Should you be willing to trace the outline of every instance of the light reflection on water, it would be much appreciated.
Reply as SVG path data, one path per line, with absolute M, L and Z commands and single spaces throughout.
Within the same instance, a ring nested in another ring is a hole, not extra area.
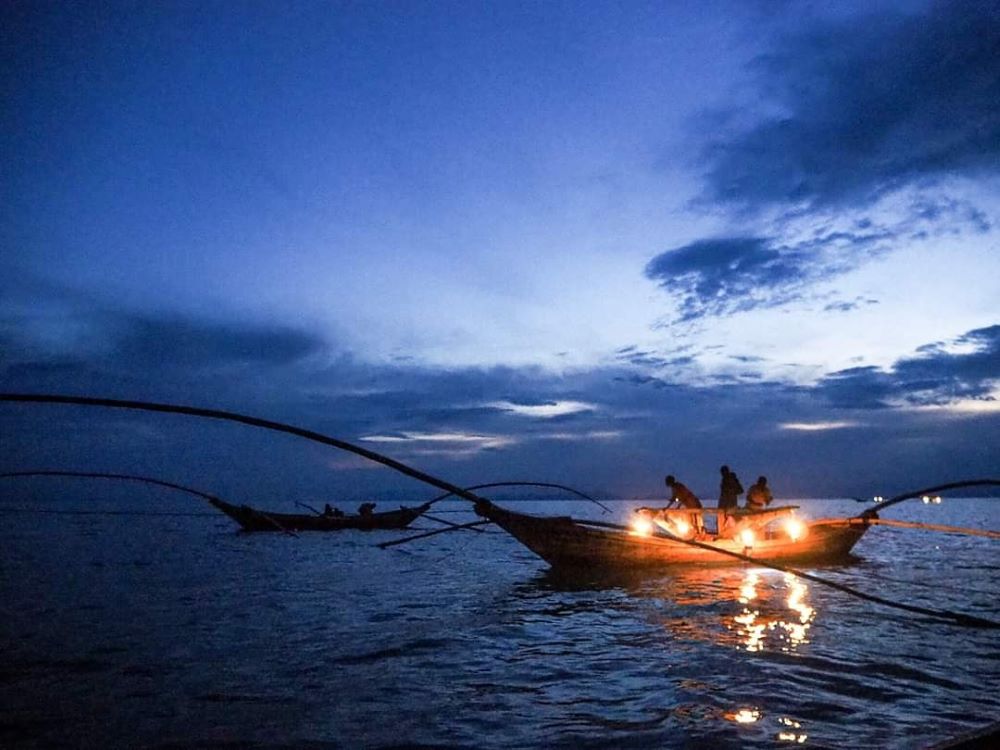
M 751 569 L 746 571 L 744 580 L 740 588 L 739 602 L 745 605 L 740 613 L 733 617 L 730 629 L 734 629 L 742 640 L 741 647 L 748 652 L 755 652 L 770 648 L 794 652 L 798 646 L 808 642 L 807 635 L 817 611 L 806 602 L 808 586 L 792 574 L 773 571 Z M 765 594 L 761 595 L 758 590 L 763 576 L 769 579 Z M 774 580 L 781 580 L 781 587 L 770 583 Z M 787 611 L 782 611 L 778 605 L 780 600 Z

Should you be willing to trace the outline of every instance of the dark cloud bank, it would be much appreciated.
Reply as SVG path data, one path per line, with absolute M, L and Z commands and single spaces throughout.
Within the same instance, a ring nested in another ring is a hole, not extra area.
M 279 325 L 152 314 L 113 313 L 76 307 L 65 320 L 45 315 L 45 327 L 21 312 L 0 317 L 0 390 L 58 392 L 177 402 L 230 409 L 289 421 L 353 441 L 376 435 L 396 440 L 365 444 L 460 483 L 513 479 L 560 481 L 592 491 L 642 496 L 659 493 L 663 472 L 676 471 L 705 493 L 712 493 L 718 462 L 727 461 L 749 473 L 765 471 L 785 493 L 796 495 L 855 494 L 995 471 L 997 414 L 961 417 L 946 411 L 899 410 L 900 405 L 946 404 L 956 398 L 988 398 L 999 371 L 1000 325 L 972 331 L 955 341 L 930 344 L 887 370 L 860 368 L 831 374 L 812 387 L 734 378 L 695 388 L 656 376 L 657 367 L 691 355 L 682 351 L 662 357 L 630 347 L 621 349 L 618 363 L 586 372 L 556 374 L 529 368 L 443 370 L 404 364 L 364 364 L 307 330 Z M 145 473 L 199 485 L 243 500 L 316 499 L 336 494 L 347 499 L 424 497 L 429 491 L 386 471 L 375 471 L 350 457 L 287 438 L 194 420 L 66 408 L 6 405 L 0 412 L 4 444 L 3 468 L 84 468 Z M 579 401 L 591 407 L 547 419 L 511 412 L 503 403 L 531 405 Z M 787 423 L 844 422 L 842 429 L 803 433 L 786 427 Z M 77 340 L 55 339 L 45 329 L 89 331 Z

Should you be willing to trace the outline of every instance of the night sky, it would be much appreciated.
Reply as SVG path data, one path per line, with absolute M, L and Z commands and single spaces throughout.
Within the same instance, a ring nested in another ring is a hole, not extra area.
M 619 496 L 662 494 L 666 472 L 713 498 L 721 462 L 733 466 L 746 484 L 767 473 L 778 497 L 879 494 L 1000 472 L 1000 7 L 994 2 L 733 2 L 626 3 L 4 3 L 0 12 L 3 99 L 0 261 L 0 389 L 157 400 L 236 410 L 324 431 L 464 484 L 510 479 L 552 481 Z M 187 419 L 63 407 L 2 405 L 0 469 L 82 469 L 145 473 L 256 502 L 437 494 L 352 457 L 284 437 Z

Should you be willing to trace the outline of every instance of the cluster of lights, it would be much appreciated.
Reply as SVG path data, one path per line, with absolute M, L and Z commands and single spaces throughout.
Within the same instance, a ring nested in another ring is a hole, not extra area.
M 879 495 L 873 497 L 873 502 L 877 504 L 878 503 L 880 503 L 884 501 L 884 497 Z
M 922 498 L 922 502 L 925 504 L 939 504 L 942 502 L 942 498 L 939 496 L 932 496 L 924 495 Z

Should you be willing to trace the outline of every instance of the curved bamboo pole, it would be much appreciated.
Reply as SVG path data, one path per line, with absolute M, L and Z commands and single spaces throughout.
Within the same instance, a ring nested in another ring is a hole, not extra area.
M 1000 486 L 1000 479 L 991 479 L 987 478 L 957 481 L 925 488 L 897 495 L 863 512 L 859 517 L 869 517 L 875 515 L 886 508 L 903 501 L 916 498 L 925 495 L 964 487 L 981 486 Z
M 0 473 L 0 478 L 37 477 L 39 476 L 89 478 L 132 481 L 140 482 L 185 492 L 202 498 L 210 502 L 221 499 L 215 496 L 196 489 L 175 483 L 144 476 L 112 473 L 67 471 L 55 470 L 30 470 L 27 471 Z M 294 537 L 298 535 L 282 526 L 275 520 L 264 512 L 255 511 L 282 532 Z
M 59 394 L 32 394 L 0 393 L 0 402 L 62 404 L 66 405 L 89 406 L 177 414 L 234 422 L 293 435 L 355 454 L 398 471 L 403 474 L 473 502 L 489 502 L 484 498 L 480 497 L 458 486 L 376 452 L 327 435 L 279 422 L 227 411 L 145 401 L 75 396 Z
M 23 471 L 0 473 L 0 478 L 53 477 L 66 477 L 89 478 L 134 481 L 164 487 L 193 495 L 209 501 L 221 499 L 213 495 L 187 486 L 146 476 L 112 473 L 70 471 L 54 470 L 28 470 Z

